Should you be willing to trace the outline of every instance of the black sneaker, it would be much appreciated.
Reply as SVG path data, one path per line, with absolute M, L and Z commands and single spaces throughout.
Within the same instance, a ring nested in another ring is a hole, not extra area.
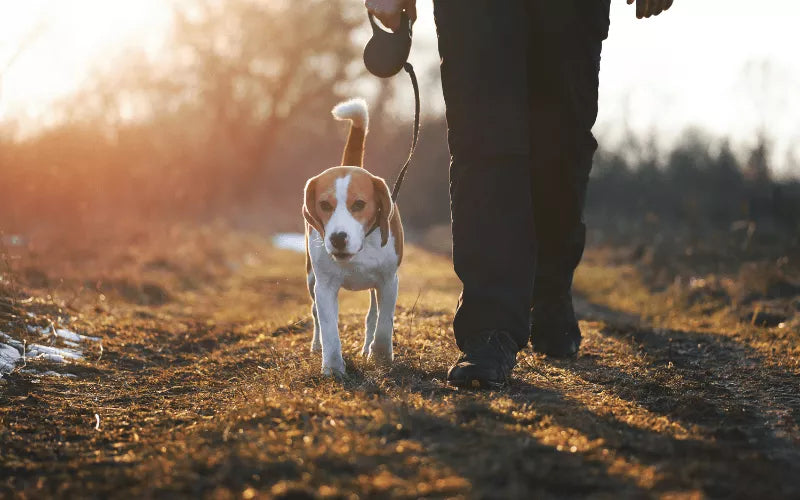
M 581 341 L 581 334 L 573 307 L 571 294 L 568 292 L 549 298 L 535 300 L 531 315 L 531 343 L 535 352 L 554 357 L 563 358 L 573 357 L 577 355 Z
M 449 371 L 447 377 L 448 384 L 459 387 L 492 389 L 506 386 L 512 370 L 516 364 L 516 354 L 518 350 L 518 345 L 507 332 L 499 330 L 490 330 L 464 342 L 463 353 Z

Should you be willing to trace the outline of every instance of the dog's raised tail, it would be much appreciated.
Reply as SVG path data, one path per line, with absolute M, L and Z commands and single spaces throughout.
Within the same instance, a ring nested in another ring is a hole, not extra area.
M 341 165 L 363 167 L 363 160 L 366 134 L 368 129 L 369 116 L 367 103 L 364 99 L 356 98 L 337 104 L 332 110 L 333 116 L 338 120 L 349 120 L 351 125 L 346 145 L 343 154 Z

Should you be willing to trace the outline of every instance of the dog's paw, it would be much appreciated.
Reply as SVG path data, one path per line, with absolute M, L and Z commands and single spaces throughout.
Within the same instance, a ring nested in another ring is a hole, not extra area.
M 340 357 L 339 359 L 327 362 L 323 362 L 322 367 L 322 374 L 325 376 L 340 378 L 345 375 L 345 365 L 344 360 Z
M 391 344 L 387 346 L 378 344 L 373 342 L 369 348 L 368 359 L 376 363 L 384 364 L 392 362 L 393 358 L 393 352 Z

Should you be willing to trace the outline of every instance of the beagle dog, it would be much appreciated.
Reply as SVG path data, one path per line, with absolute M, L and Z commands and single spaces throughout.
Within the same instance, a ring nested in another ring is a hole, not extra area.
M 368 128 L 368 107 L 362 98 L 339 103 L 331 112 L 336 119 L 351 122 L 341 166 L 330 168 L 306 182 L 304 195 L 303 214 L 305 221 L 307 280 L 311 298 L 314 327 L 311 352 L 322 352 L 322 374 L 343 376 L 345 369 L 338 329 L 338 294 L 341 287 L 350 290 L 370 290 L 370 304 L 365 323 L 365 338 L 361 355 L 380 362 L 390 362 L 393 358 L 392 342 L 394 313 L 398 290 L 397 270 L 402 260 L 403 246 L 403 231 L 399 211 L 392 201 L 389 187 L 383 179 L 373 175 L 362 167 L 365 141 Z

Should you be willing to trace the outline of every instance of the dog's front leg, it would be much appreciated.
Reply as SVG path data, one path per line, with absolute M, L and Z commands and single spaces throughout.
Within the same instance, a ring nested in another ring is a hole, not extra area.
M 308 275 L 307 280 L 308 288 L 312 303 L 311 307 L 313 320 L 313 334 L 311 347 L 311 351 L 315 353 L 321 351 L 320 328 L 319 317 L 317 311 L 317 307 L 315 297 L 315 288 L 316 280 L 313 270 Z
M 319 279 L 315 285 L 315 301 L 320 327 L 320 334 L 322 346 L 322 374 L 327 375 L 344 375 L 345 369 L 338 329 L 338 298 L 339 286 L 331 283 L 323 283 Z
M 365 319 L 365 341 L 361 352 L 362 356 L 368 356 L 370 346 L 373 342 L 377 321 L 377 305 L 376 290 L 371 288 L 370 293 L 370 304 L 368 313 Z
M 377 290 L 378 308 L 378 319 L 373 342 L 370 347 L 369 358 L 378 361 L 391 361 L 393 358 L 393 349 L 392 342 L 394 313 L 397 299 L 398 289 L 398 278 L 396 273 L 392 278 L 380 285 Z

